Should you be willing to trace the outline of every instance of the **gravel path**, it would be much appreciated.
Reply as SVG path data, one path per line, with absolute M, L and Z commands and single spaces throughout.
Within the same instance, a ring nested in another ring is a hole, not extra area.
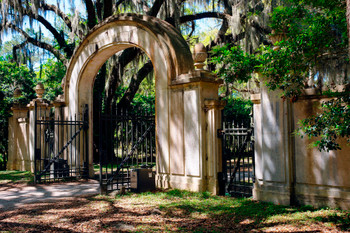
M 15 209 L 19 207 L 24 204 L 31 203 L 35 203 L 45 201 L 56 200 L 62 198 L 72 197 L 84 195 L 99 194 L 99 185 L 98 181 L 94 180 L 89 180 L 85 182 L 75 182 L 54 184 L 38 185 L 7 185 L 0 185 L 0 210 L 8 210 Z

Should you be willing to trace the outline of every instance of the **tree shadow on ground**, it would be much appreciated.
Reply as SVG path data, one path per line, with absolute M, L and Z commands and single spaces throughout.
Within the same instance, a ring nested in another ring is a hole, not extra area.
M 73 198 L 67 198 L 57 201 L 23 205 L 22 208 L 0 213 L 0 227 L 1 231 L 22 232 L 33 232 L 37 231 L 56 232 L 149 232 L 157 231 L 165 232 L 261 232 L 273 229 L 279 232 L 321 232 L 325 229 L 329 231 L 336 230 L 349 230 L 349 212 L 326 209 L 314 209 L 310 207 L 291 207 L 253 201 L 249 199 L 242 199 L 212 196 L 208 193 L 192 193 L 184 191 L 173 190 L 168 192 L 147 193 L 113 197 L 96 195 Z M 328 227 L 324 224 L 333 224 L 333 227 Z
M 339 230 L 344 231 L 350 230 L 350 213 L 345 211 L 337 210 L 333 210 L 326 208 L 316 209 L 310 206 L 294 207 L 279 205 L 275 205 L 270 203 L 254 201 L 250 199 L 242 198 L 238 198 L 209 196 L 205 193 L 197 194 L 197 199 L 190 199 L 191 194 L 175 190 L 167 193 L 168 198 L 176 197 L 183 198 L 177 202 L 161 205 L 161 209 L 169 216 L 189 216 L 199 214 L 207 216 L 213 220 L 219 221 L 220 225 L 233 227 L 239 225 L 245 231 L 255 229 L 263 229 L 272 227 L 283 224 L 300 225 L 300 222 L 304 223 L 319 224 L 334 226 Z M 310 231 L 292 231 L 295 232 L 308 232 Z M 319 232 L 319 230 L 311 231 L 310 232 Z

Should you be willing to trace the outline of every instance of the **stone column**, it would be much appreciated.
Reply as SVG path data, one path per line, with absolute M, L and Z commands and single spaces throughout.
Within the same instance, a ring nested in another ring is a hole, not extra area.
M 214 136 L 214 132 L 220 123 L 221 118 L 217 110 L 221 107 L 218 95 L 218 88 L 222 81 L 221 79 L 217 79 L 215 75 L 207 71 L 203 70 L 204 62 L 207 56 L 203 45 L 199 44 L 195 49 L 194 59 L 197 70 L 187 74 L 180 75 L 177 79 L 172 81 L 169 92 L 169 132 L 169 158 L 158 158 L 156 182 L 157 186 L 161 188 L 173 188 L 184 189 L 194 191 L 204 191 L 208 190 L 214 193 L 218 193 L 218 187 L 217 174 L 220 170 L 220 166 L 221 156 L 218 141 Z
M 255 162 L 256 180 L 253 191 L 253 195 L 254 199 L 287 205 L 291 204 L 293 196 L 293 155 L 291 137 L 292 137 L 291 110 L 291 105 L 290 101 L 283 101 L 280 97 L 280 92 L 276 91 L 269 91 L 265 85 L 261 89 L 261 95 L 255 94 L 252 98 L 254 103 L 255 145 Z
M 37 96 L 37 98 L 32 100 L 27 106 L 29 109 L 29 131 L 28 144 L 29 160 L 30 162 L 25 166 L 28 167 L 26 170 L 31 170 L 33 173 L 35 170 L 35 166 L 40 164 L 34 164 L 35 160 L 35 151 L 37 148 L 35 147 L 39 145 L 41 139 L 41 135 L 37 135 L 37 137 L 35 140 L 35 130 L 38 130 L 39 127 L 35 128 L 35 123 L 36 121 L 35 116 L 36 116 L 38 120 L 40 118 L 47 117 L 48 111 L 47 110 L 51 107 L 48 101 L 42 99 L 43 94 L 45 90 L 43 84 L 39 83 L 36 87 L 35 89 Z M 35 113 L 35 102 L 37 105 L 37 113 Z M 38 145 L 35 145 L 35 141 L 36 143 Z
M 220 100 L 214 100 L 206 99 L 204 102 L 205 106 L 207 127 L 206 141 L 207 145 L 207 155 L 206 159 L 207 171 L 207 190 L 216 195 L 220 194 L 224 194 L 224 189 L 225 189 L 222 178 L 222 167 L 223 163 L 222 158 L 222 145 L 221 138 L 218 137 L 218 129 L 222 129 L 221 114 L 223 109 L 227 102 Z
M 54 140 L 55 138 L 54 146 L 55 144 L 54 148 L 55 154 L 59 152 L 59 150 L 63 147 L 64 139 L 64 126 L 55 124 L 55 128 L 54 133 L 55 131 Z M 55 107 L 54 118 L 55 120 L 59 120 L 61 121 L 65 120 L 64 115 L 64 108 L 65 104 L 64 100 L 60 99 L 60 95 L 53 103 L 54 109 Z M 61 156 L 65 159 L 67 159 L 65 154 L 65 156 Z
M 28 142 L 29 133 L 28 116 L 28 108 L 16 102 L 11 109 L 13 114 L 9 119 L 8 138 L 8 155 L 7 170 L 18 170 L 25 171 L 27 166 L 25 165 L 29 163 Z M 14 97 L 17 98 L 22 95 L 20 89 L 16 89 L 14 93 Z

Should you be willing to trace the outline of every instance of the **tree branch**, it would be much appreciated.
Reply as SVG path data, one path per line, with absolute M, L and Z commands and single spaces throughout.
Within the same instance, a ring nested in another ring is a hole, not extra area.
M 71 32 L 72 30 L 72 25 L 71 21 L 67 15 L 56 6 L 51 4 L 48 4 L 43 1 L 41 3 L 42 9 L 49 11 L 53 11 L 54 12 L 61 18 L 62 18 L 65 23 L 70 30 Z
M 103 18 L 105 19 L 113 14 L 113 4 L 112 0 L 104 0 L 103 11 Z
M 63 48 L 65 52 L 68 57 L 71 57 L 73 53 L 73 49 L 69 48 L 63 36 L 43 17 L 39 15 L 35 15 L 32 11 L 27 9 L 28 10 L 25 10 L 24 14 L 27 15 L 27 16 L 37 20 L 42 24 L 51 32 L 61 48 Z
M 125 92 L 123 96 L 119 102 L 117 106 L 118 109 L 127 108 L 130 104 L 134 97 L 139 87 L 139 86 L 146 76 L 153 70 L 153 66 L 151 61 L 148 61 L 137 73 L 130 81 L 129 87 L 128 88 Z
M 66 57 L 62 54 L 61 54 L 59 50 L 56 49 L 51 45 L 44 42 L 39 41 L 31 37 L 24 31 L 22 29 L 11 23 L 7 23 L 5 26 L 14 30 L 21 34 L 28 42 L 36 46 L 46 50 L 52 53 L 57 59 L 61 61 L 65 64 L 67 61 Z
M 87 18 L 88 16 L 87 24 L 89 29 L 92 29 L 97 23 L 97 19 L 94 5 L 93 4 L 92 0 L 84 0 L 86 9 L 87 11 Z
M 155 0 L 153 6 L 151 8 L 147 13 L 147 15 L 153 16 L 156 17 L 161 7 L 164 2 L 164 0 Z
M 180 23 L 185 23 L 190 21 L 197 20 L 205 18 L 214 18 L 225 19 L 231 16 L 228 15 L 228 14 L 216 12 L 204 12 L 202 13 L 195 14 L 193 15 L 189 15 L 181 16 L 180 19 Z
M 118 57 L 118 59 L 116 63 L 113 67 L 108 82 L 108 87 L 106 91 L 106 99 L 105 106 L 107 107 L 107 111 L 111 109 L 111 105 L 117 85 L 121 76 L 121 71 L 123 71 L 126 65 L 136 58 L 139 53 L 140 50 L 139 50 L 135 47 L 131 48 L 129 48 L 124 50 L 122 54 Z
M 20 44 L 14 45 L 12 49 L 13 59 L 14 62 L 18 61 L 17 60 L 17 50 L 23 48 L 27 43 L 28 45 L 28 41 L 25 41 Z

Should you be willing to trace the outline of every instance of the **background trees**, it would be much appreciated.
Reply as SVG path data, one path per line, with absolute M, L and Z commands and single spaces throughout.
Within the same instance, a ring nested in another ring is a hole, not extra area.
M 272 90 L 280 89 L 282 93 L 281 97 L 285 100 L 289 98 L 292 102 L 296 101 L 305 88 L 316 88 L 319 94 L 326 95 L 333 99 L 322 104 L 321 113 L 300 122 L 301 127 L 299 133 L 311 137 L 319 137 L 314 144 L 321 150 L 333 150 L 340 149 L 337 139 L 344 136 L 350 142 L 349 111 L 349 92 L 348 88 L 349 78 L 348 74 L 349 70 L 348 43 L 345 2 L 339 0 L 329 1 L 323 1 L 315 0 L 311 1 L 289 0 L 274 9 L 271 15 L 269 24 L 272 30 L 269 38 L 274 45 L 264 43 L 252 53 L 248 51 L 243 52 L 242 46 L 232 45 L 214 49 L 212 63 L 223 65 L 218 70 L 218 74 L 230 82 L 235 81 L 245 81 L 252 78 L 251 72 L 256 71 L 266 78 L 266 85 Z M 335 89 L 337 85 L 345 85 L 342 90 Z
M 345 2 L 341 0 L 324 1 L 320 0 L 265 0 L 153 0 L 149 1 L 139 0 L 135 1 L 117 0 L 67 0 L 63 1 L 43 0 L 2 0 L 0 4 L 0 30 L 2 39 L 6 35 L 12 35 L 12 39 L 1 45 L 1 56 L 7 61 L 15 62 L 20 68 L 23 63 L 37 75 L 29 75 L 33 85 L 37 82 L 42 81 L 47 89 L 46 98 L 52 99 L 60 93 L 60 84 L 64 76 L 66 66 L 79 43 L 90 30 L 111 15 L 130 12 L 149 15 L 166 20 L 180 30 L 186 40 L 191 46 L 199 40 L 204 41 L 208 49 L 215 51 L 210 55 L 212 62 L 207 65 L 211 71 L 217 70 L 219 76 L 226 80 L 221 94 L 227 98 L 237 97 L 259 88 L 259 81 L 256 75 L 252 75 L 253 69 L 269 78 L 268 86 L 273 89 L 282 89 L 284 98 L 296 99 L 304 87 L 317 87 L 321 91 L 325 85 L 343 84 L 347 82 L 347 56 L 348 43 L 346 17 L 349 23 L 349 0 Z M 139 101 L 152 92 L 153 65 L 140 49 L 130 48 L 112 56 L 101 69 L 96 79 L 94 101 L 98 103 L 102 101 L 104 111 L 112 111 L 112 107 L 128 108 L 136 95 Z M 336 119 L 345 127 L 331 127 L 328 132 L 316 131 L 320 118 L 309 119 L 303 123 L 304 130 L 311 136 L 325 136 L 327 142 L 321 143 L 319 148 L 337 148 L 334 139 L 339 136 L 349 137 L 349 128 L 344 126 L 347 118 L 348 104 L 337 109 L 337 114 L 329 113 L 329 118 Z M 215 19 L 215 28 L 209 33 L 198 30 L 205 24 L 210 24 L 207 19 Z M 345 92 L 339 96 L 340 106 L 347 102 Z M 216 45 L 231 44 L 225 47 L 213 49 Z M 26 92 L 22 83 L 15 84 Z M 276 45 L 271 45 L 277 39 Z M 324 106 L 330 110 L 334 108 Z
M 8 120 L 11 115 L 10 108 L 14 102 L 25 104 L 29 98 L 29 100 L 34 99 L 34 79 L 35 73 L 31 71 L 26 67 L 22 65 L 20 66 L 14 63 L 10 63 L 6 61 L 0 60 L 0 125 L 0 170 L 4 169 L 6 164 L 7 157 L 8 133 Z M 13 96 L 14 91 L 18 86 L 22 86 L 22 96 L 17 98 Z

